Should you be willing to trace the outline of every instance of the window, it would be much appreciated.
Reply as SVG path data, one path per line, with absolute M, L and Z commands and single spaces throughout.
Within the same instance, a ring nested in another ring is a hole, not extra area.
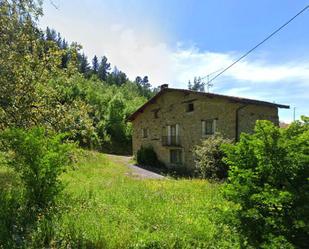
M 216 129 L 216 120 L 214 119 L 209 119 L 207 120 L 203 120 L 202 123 L 202 135 L 213 135 L 215 133 Z
M 176 149 L 174 150 L 170 150 L 170 163 L 174 164 L 178 164 L 182 163 L 182 150 Z
M 179 125 L 177 124 L 173 125 L 171 125 L 167 126 L 167 145 L 172 145 L 176 146 L 180 145 L 179 129 Z
M 158 114 L 159 110 L 155 110 L 154 113 L 154 118 L 157 119 L 158 118 Z
M 143 128 L 142 131 L 142 136 L 143 138 L 147 138 L 149 134 L 147 133 L 149 133 L 147 128 Z
M 186 111 L 189 112 L 195 111 L 194 110 L 194 103 L 188 103 Z

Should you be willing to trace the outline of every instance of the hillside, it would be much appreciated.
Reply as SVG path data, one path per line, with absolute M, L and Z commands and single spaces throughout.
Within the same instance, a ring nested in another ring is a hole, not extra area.
M 222 211 L 232 207 L 220 194 L 220 185 L 208 183 L 204 180 L 176 180 L 167 178 L 163 180 L 144 180 L 130 177 L 127 173 L 131 172 L 126 166 L 109 161 L 105 155 L 98 153 L 84 151 L 76 165 L 63 176 L 63 180 L 67 186 L 64 193 L 57 200 L 55 210 L 61 210 L 61 212 L 40 217 L 37 225 L 29 235 L 30 247 L 39 248 L 46 246 L 46 241 L 51 248 L 202 248 L 237 248 L 238 235 L 221 223 L 219 218 Z M 0 181 L 1 187 L 20 184 L 12 172 L 9 173 L 2 168 L 0 172 Z

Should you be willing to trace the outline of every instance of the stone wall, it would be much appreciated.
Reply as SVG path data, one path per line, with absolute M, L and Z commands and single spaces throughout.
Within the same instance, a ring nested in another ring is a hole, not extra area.
M 229 99 L 216 97 L 208 97 L 193 93 L 174 92 L 170 91 L 165 93 L 161 96 L 153 103 L 149 105 L 143 112 L 139 114 L 133 122 L 133 153 L 135 156 L 140 147 L 152 145 L 160 160 L 170 166 L 170 150 L 174 148 L 178 148 L 182 150 L 183 160 L 183 164 L 187 167 L 191 167 L 195 164 L 192 153 L 192 149 L 195 145 L 200 143 L 201 139 L 206 139 L 202 134 L 202 120 L 212 119 L 216 119 L 216 132 L 220 133 L 225 137 L 235 140 L 236 136 L 236 110 L 240 108 L 238 116 L 238 133 L 245 132 L 252 132 L 256 120 L 261 119 L 266 119 L 278 124 L 278 111 L 276 107 L 272 107 L 261 105 L 246 104 L 235 102 L 231 102 Z M 179 124 L 179 134 L 181 143 L 181 147 L 162 146 L 162 136 L 167 136 L 167 126 Z M 194 111 L 187 113 L 187 107 L 188 103 L 194 103 Z M 148 129 L 148 137 L 144 139 L 142 129 Z

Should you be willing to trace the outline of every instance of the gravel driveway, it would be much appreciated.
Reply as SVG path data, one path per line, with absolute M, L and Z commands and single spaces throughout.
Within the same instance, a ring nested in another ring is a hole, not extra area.
M 114 162 L 122 165 L 128 168 L 129 170 L 126 174 L 129 176 L 136 178 L 143 179 L 165 179 L 165 177 L 161 175 L 145 169 L 141 168 L 137 166 L 132 163 L 132 157 L 128 156 L 123 156 L 108 154 L 105 155 L 110 159 L 110 160 Z

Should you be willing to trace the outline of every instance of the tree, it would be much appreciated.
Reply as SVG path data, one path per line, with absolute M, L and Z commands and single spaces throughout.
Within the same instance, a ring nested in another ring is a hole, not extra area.
M 93 57 L 92 64 L 92 69 L 95 74 L 97 74 L 99 68 L 99 64 L 97 56 L 96 55 Z
M 107 121 L 107 130 L 111 137 L 118 141 L 119 141 L 123 140 L 125 132 L 125 122 L 124 109 L 125 105 L 124 100 L 124 96 L 120 93 L 114 96 L 108 104 L 107 109 L 106 119 Z
M 70 56 L 69 57 L 69 52 L 67 51 L 68 47 L 68 44 L 64 38 L 61 43 L 60 48 L 61 49 L 64 51 L 65 51 L 63 55 L 62 54 L 61 63 L 61 67 L 63 68 L 67 68 Z
M 231 143 L 231 140 L 225 139 L 218 134 L 213 135 L 208 138 L 203 140 L 201 145 L 195 146 L 193 151 L 195 160 L 195 165 L 197 172 L 200 177 L 209 179 L 218 180 L 226 179 L 228 175 L 228 165 L 222 160 L 225 155 L 221 147 L 223 144 L 227 144 Z
M 83 53 L 84 54 L 79 55 L 78 60 L 79 58 L 79 72 L 85 75 L 86 76 L 88 76 L 90 71 L 90 67 L 89 65 L 87 56 Z
M 125 73 L 121 71 L 115 66 L 111 74 L 110 73 L 107 79 L 107 83 L 110 85 L 113 85 L 120 86 L 126 83 L 128 79 Z
M 205 83 L 203 82 L 201 77 L 194 77 L 193 84 L 189 81 L 188 85 L 188 89 L 194 91 L 206 92 L 205 91 Z
M 139 89 L 141 95 L 144 96 L 149 99 L 153 94 L 151 89 L 151 85 L 149 81 L 148 76 L 144 76 L 142 79 L 140 76 L 137 76 L 135 80 L 135 82 L 137 85 Z
M 192 90 L 192 86 L 193 88 L 191 81 L 189 79 L 188 84 L 188 89 L 191 90 Z
M 142 79 L 140 76 L 137 76 L 135 80 L 135 83 L 139 85 L 141 85 Z
M 111 70 L 110 63 L 108 63 L 108 61 L 107 57 L 103 56 L 100 63 L 98 70 L 98 76 L 102 81 L 106 81 L 110 68 Z
M 41 6 L 35 4 L 35 1 L 3 1 L 0 5 L 0 31 L 1 29 L 0 41 L 0 129 L 11 126 L 27 128 L 38 123 L 43 120 L 46 115 L 48 107 L 44 103 L 45 99 L 40 94 L 39 89 L 43 89 L 47 82 L 59 72 L 59 67 L 62 53 L 59 51 L 55 43 L 47 43 L 42 38 L 42 34 L 37 27 L 36 21 L 41 13 Z M 10 63 L 7 62 L 10 57 Z
M 56 196 L 62 190 L 62 185 L 59 177 L 64 171 L 66 166 L 69 166 L 70 161 L 69 157 L 73 145 L 66 144 L 62 142 L 64 137 L 63 134 L 56 135 L 54 134 L 47 134 L 47 131 L 43 128 L 36 127 L 26 131 L 22 129 L 8 129 L 0 133 L 0 143 L 2 151 L 12 151 L 15 153 L 7 153 L 7 162 L 15 171 L 19 173 L 26 188 L 26 197 L 27 203 L 30 208 L 41 209 L 41 210 L 46 208 L 52 204 Z
M 230 168 L 229 172 L 228 183 L 225 187 L 225 194 L 228 199 L 240 206 L 236 213 L 236 217 L 238 221 L 237 226 L 241 234 L 245 235 L 249 243 L 255 248 L 306 248 L 308 240 L 309 208 L 309 187 L 308 183 L 309 175 L 309 123 L 304 119 L 303 123 L 297 122 L 292 123 L 288 128 L 280 129 L 268 121 L 257 121 L 254 134 L 250 135 L 246 134 L 242 134 L 239 142 L 235 145 L 226 145 L 224 150 L 227 155 L 225 160 Z
M 46 29 L 46 36 L 45 36 L 47 41 L 52 41 L 57 42 L 57 34 L 55 30 L 54 29 L 50 29 L 48 26 Z

